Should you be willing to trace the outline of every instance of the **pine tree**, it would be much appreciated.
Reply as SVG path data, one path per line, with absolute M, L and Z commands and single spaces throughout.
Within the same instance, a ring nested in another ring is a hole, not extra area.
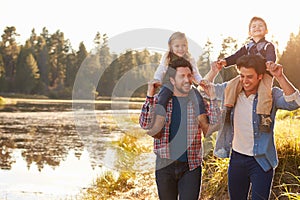
M 300 56 L 299 58 L 300 52 L 300 28 L 299 31 L 297 35 L 291 33 L 290 38 L 284 51 L 279 61 L 279 63 L 283 65 L 284 69 L 284 72 L 292 83 L 298 88 L 300 88 L 299 70 L 300 62 Z
M 26 41 L 26 42 L 25 46 L 21 48 L 21 51 L 19 55 L 17 64 L 16 69 L 15 90 L 18 92 L 28 94 L 32 94 L 36 88 L 38 83 L 39 77 L 38 68 L 37 63 L 33 55 L 34 52 L 29 41 Z
M 4 67 L 6 87 L 5 90 L 12 91 L 13 91 L 14 77 L 15 77 L 16 69 L 16 65 L 20 49 L 16 41 L 16 37 L 20 35 L 16 32 L 16 28 L 13 26 L 9 27 L 5 27 L 4 34 L 2 34 L 2 40 L 1 44 L 0 49 L 2 56 Z
M 238 46 L 237 45 L 237 40 L 231 37 L 226 37 L 228 38 L 223 39 L 222 47 L 219 57 L 218 55 L 218 59 L 222 59 L 232 54 L 236 51 L 237 51 Z M 222 79 L 221 83 L 223 81 L 227 81 L 237 76 L 238 75 L 237 71 L 235 67 L 230 67 L 226 68 L 223 68 L 219 73 L 220 76 L 222 77 L 217 77 Z
M 213 46 L 210 40 L 208 39 L 206 42 L 205 47 L 204 45 L 202 56 L 201 54 L 197 62 L 197 65 L 199 69 L 199 72 L 203 78 L 206 75 L 210 69 L 211 58 L 211 54 L 213 47 Z

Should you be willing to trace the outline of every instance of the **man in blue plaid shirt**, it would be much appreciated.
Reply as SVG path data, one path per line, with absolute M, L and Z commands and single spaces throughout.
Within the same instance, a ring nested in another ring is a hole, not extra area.
M 198 91 L 192 87 L 192 68 L 190 63 L 183 58 L 179 58 L 171 63 L 169 72 L 170 80 L 174 87 L 173 96 L 167 105 L 165 125 L 161 132 L 153 136 L 154 138 L 154 152 L 157 156 L 156 163 L 156 172 L 155 172 L 159 198 L 163 200 L 166 199 L 181 199 L 198 200 L 200 193 L 202 167 L 201 169 L 202 157 L 202 131 L 205 135 L 209 128 L 209 123 L 213 124 L 218 122 L 220 111 L 216 100 L 211 100 L 206 104 Z M 140 126 L 144 129 L 150 129 L 154 120 L 154 111 L 158 95 L 154 95 L 156 87 L 155 82 L 151 81 L 148 84 L 147 96 L 140 115 Z M 195 97 L 200 106 L 199 110 L 195 110 L 194 102 Z

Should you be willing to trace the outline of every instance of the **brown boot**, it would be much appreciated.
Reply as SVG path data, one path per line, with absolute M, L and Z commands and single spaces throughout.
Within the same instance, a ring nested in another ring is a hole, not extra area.
M 158 139 L 161 138 L 162 134 L 161 136 L 161 131 L 164 126 L 165 122 L 165 116 L 160 115 L 156 115 L 155 119 L 154 124 L 153 124 L 151 129 L 147 131 L 147 134 L 153 137 Z

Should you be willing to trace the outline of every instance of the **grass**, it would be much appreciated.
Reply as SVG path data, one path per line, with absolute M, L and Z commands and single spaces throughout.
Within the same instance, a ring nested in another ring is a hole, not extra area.
M 300 200 L 300 113 L 300 109 L 292 112 L 284 111 L 279 111 L 276 117 L 275 134 L 276 144 L 279 160 L 279 164 L 276 169 L 271 194 L 270 199 L 275 200 L 287 199 L 288 200 Z M 133 184 L 138 174 L 133 172 L 120 172 L 117 178 L 110 172 L 102 176 L 97 178 L 96 183 L 87 190 L 83 199 L 85 200 L 104 199 L 123 199 L 121 193 L 128 193 L 128 191 L 133 190 L 137 187 L 149 187 L 156 187 L 154 175 L 149 178 L 149 174 L 141 183 L 143 185 Z M 218 159 L 212 155 L 212 150 L 212 149 L 205 153 L 205 157 L 203 163 L 203 171 L 202 182 L 201 199 L 205 200 L 216 199 L 229 199 L 228 195 L 227 180 L 228 159 Z M 142 153 L 152 151 L 152 140 L 144 134 L 142 129 L 136 129 L 128 132 L 118 141 L 112 143 L 124 153 L 132 156 L 124 156 L 121 160 L 129 166 L 133 164 L 134 157 Z M 152 195 L 155 190 L 146 193 L 141 191 L 135 192 L 136 196 L 128 199 L 157 199 L 157 194 Z M 131 115 L 123 121 L 131 123 L 138 123 L 138 116 Z M 209 147 L 215 140 L 207 140 L 205 146 Z M 107 197 L 112 195 L 112 197 Z
M 101 177 L 97 178 L 96 182 L 94 183 L 92 187 L 88 188 L 84 194 L 83 194 L 81 199 L 84 200 L 106 200 L 110 198 L 112 196 L 116 195 L 117 192 L 126 192 L 131 189 L 133 188 L 133 183 L 128 180 L 133 179 L 134 179 L 135 175 L 134 173 L 126 172 L 122 172 L 117 175 L 111 171 L 107 171 L 103 173 Z
M 275 135 L 277 151 L 279 160 L 279 164 L 277 168 L 275 173 L 272 191 L 272 198 L 277 199 L 285 198 L 286 199 L 300 199 L 300 118 L 299 120 L 300 113 L 300 109 L 292 112 L 282 111 L 278 113 L 275 129 Z
M 122 199 L 121 195 L 126 193 L 137 188 L 137 187 L 141 187 L 140 182 L 144 182 L 145 179 L 154 180 L 154 178 L 149 172 L 141 173 L 131 170 L 135 164 L 138 157 L 143 153 L 148 153 L 152 152 L 152 139 L 148 136 L 145 135 L 145 131 L 139 128 L 134 128 L 125 130 L 123 136 L 116 141 L 111 141 L 111 146 L 115 148 L 117 153 L 117 162 L 114 164 L 119 171 L 108 170 L 96 179 L 95 183 L 92 184 L 91 187 L 82 192 L 79 199 L 86 200 L 97 200 L 118 199 Z M 129 114 L 128 116 L 120 119 L 115 120 L 116 123 L 128 124 L 137 125 L 139 119 L 137 114 Z M 147 196 L 152 195 L 145 192 L 145 188 L 141 191 L 137 191 L 137 196 Z M 110 122 L 110 125 L 114 127 L 116 125 Z M 126 194 L 127 197 L 131 195 Z M 141 181 L 136 181 L 139 179 Z M 112 119 L 109 121 L 113 121 Z

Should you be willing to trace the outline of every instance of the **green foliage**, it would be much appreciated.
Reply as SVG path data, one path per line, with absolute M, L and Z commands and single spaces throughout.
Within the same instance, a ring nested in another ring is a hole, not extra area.
M 20 53 L 18 57 L 18 60 L 16 68 L 15 85 L 15 91 L 26 94 L 32 94 L 35 88 L 37 87 L 40 76 L 39 76 L 37 63 L 33 55 L 34 53 L 30 43 L 27 40 L 25 47 L 22 47 Z
M 279 60 L 279 63 L 283 65 L 285 74 L 286 74 L 290 81 L 298 88 L 300 88 L 299 70 L 300 62 L 300 56 L 299 58 L 300 52 L 300 28 L 299 31 L 297 35 L 296 35 L 292 33 L 291 32 L 290 39 L 288 42 L 284 52 Z
M 237 41 L 231 37 L 226 37 L 228 38 L 223 39 L 222 48 L 219 56 L 218 59 L 222 59 L 234 53 L 238 48 Z M 221 82 L 228 81 L 237 76 L 238 74 L 236 69 L 235 66 L 231 66 L 233 67 L 222 68 L 222 69 L 219 73 L 216 79 L 216 82 Z
M 199 72 L 203 78 L 206 74 L 207 74 L 210 69 L 210 65 L 211 61 L 210 59 L 211 57 L 211 53 L 213 49 L 213 45 L 210 40 L 207 40 L 206 44 L 204 46 L 202 56 L 201 54 L 198 60 L 197 65 L 199 69 Z
M 25 52 L 23 45 L 17 44 L 16 39 L 19 34 L 14 26 L 5 27 L 0 44 L 0 92 L 19 92 L 48 95 L 54 93 L 58 95 L 63 94 L 65 87 L 73 89 L 76 76 L 81 65 L 88 56 L 88 52 L 82 42 L 77 52 L 73 50 L 70 41 L 64 37 L 64 33 L 59 30 L 50 34 L 45 26 L 39 35 L 33 28 L 29 39 L 24 46 L 30 45 Z M 151 52 L 146 49 L 139 51 L 129 49 L 119 55 L 110 52 L 108 44 L 108 36 L 105 34 L 102 35 L 98 32 L 95 37 L 95 53 L 98 57 L 99 66 L 103 67 L 104 72 L 97 83 L 83 83 L 89 85 L 89 89 L 93 95 L 98 94 L 103 97 L 106 96 L 111 97 L 116 87 L 126 95 L 139 97 L 145 96 L 146 84 L 149 79 L 153 77 L 153 74 L 161 58 L 161 54 L 156 52 Z M 300 63 L 299 53 L 300 49 L 300 30 L 297 35 L 291 34 L 290 39 L 285 50 L 280 58 L 279 63 L 283 64 L 285 73 L 296 87 L 300 88 L 300 80 L 297 73 L 298 67 Z M 202 76 L 206 74 L 210 68 L 211 59 L 211 55 L 213 51 L 213 45 L 208 39 L 203 50 L 203 54 L 198 58 L 197 65 Z M 222 48 L 218 57 L 222 58 L 235 52 L 238 47 L 236 40 L 231 37 L 223 38 Z M 223 82 L 235 77 L 237 73 L 235 67 L 222 70 L 216 78 L 216 82 Z M 130 75 L 130 81 L 121 83 L 122 76 L 128 76 L 128 72 Z M 30 80 L 25 80 L 27 84 L 21 84 L 27 76 Z M 97 73 L 94 69 L 90 74 Z M 23 49 L 21 53 L 19 49 Z

